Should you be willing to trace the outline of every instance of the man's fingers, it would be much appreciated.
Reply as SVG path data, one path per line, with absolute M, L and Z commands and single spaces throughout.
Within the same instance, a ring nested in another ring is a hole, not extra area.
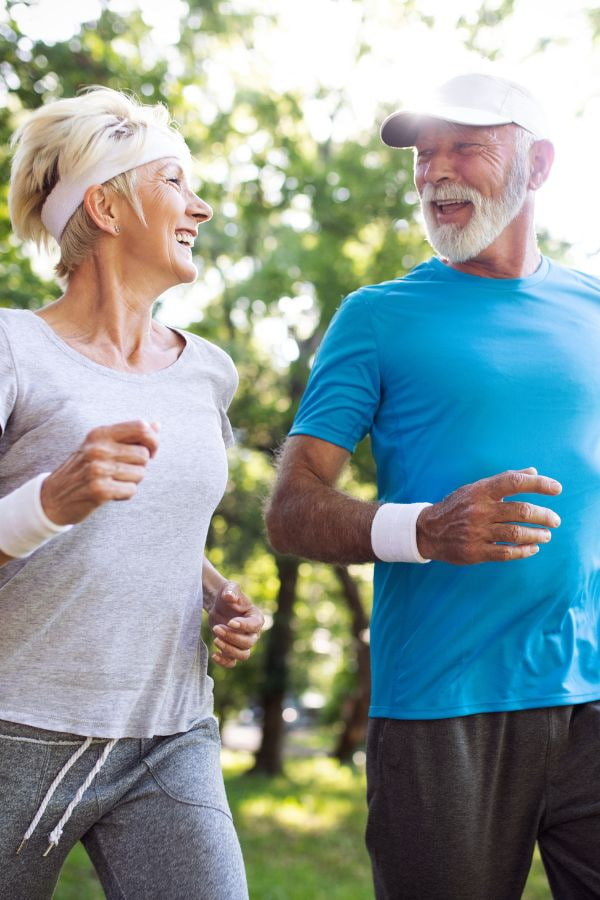
M 548 529 L 528 527 L 514 523 L 510 523 L 503 525 L 496 525 L 491 528 L 492 537 L 495 542 L 503 542 L 513 544 L 529 544 L 548 543 L 551 539 L 551 533 Z
M 526 470 L 515 470 L 502 473 L 483 480 L 488 493 L 493 499 L 501 500 L 508 496 L 524 493 L 529 494 L 536 493 L 550 495 L 558 495 L 562 490 L 562 485 L 554 479 L 542 475 L 531 473 Z
M 498 505 L 496 519 L 499 522 L 514 522 L 528 524 L 540 525 L 549 528 L 555 528 L 559 526 L 561 522 L 560 517 L 551 509 L 522 501 L 507 501 Z
M 491 546 L 485 561 L 492 561 L 505 562 L 527 558 L 539 553 L 539 546 L 536 544 L 514 545 L 506 544 L 497 544 Z

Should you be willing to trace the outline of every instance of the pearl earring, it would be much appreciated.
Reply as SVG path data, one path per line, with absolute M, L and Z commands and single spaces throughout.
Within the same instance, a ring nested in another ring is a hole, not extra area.
M 119 225 L 117 224 L 115 224 L 114 229 L 115 234 L 119 234 L 121 230 Z

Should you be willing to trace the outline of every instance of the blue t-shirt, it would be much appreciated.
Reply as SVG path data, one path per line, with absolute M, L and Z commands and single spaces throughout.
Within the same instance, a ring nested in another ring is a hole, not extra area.
M 376 563 L 371 639 L 373 678 L 371 716 L 401 718 L 439 718 L 473 713 L 560 705 L 600 698 L 600 281 L 594 277 L 559 266 L 544 258 L 534 275 L 521 279 L 480 278 L 456 271 L 435 258 L 417 267 L 407 277 L 360 289 L 346 299 L 332 321 L 319 352 L 291 434 L 311 435 L 352 451 L 366 433 L 371 436 L 380 500 L 390 502 L 438 501 L 461 485 L 510 469 L 532 466 L 564 484 L 559 497 L 532 496 L 524 498 L 557 511 L 563 523 L 535 557 L 513 562 L 457 566 L 435 561 L 426 565 Z

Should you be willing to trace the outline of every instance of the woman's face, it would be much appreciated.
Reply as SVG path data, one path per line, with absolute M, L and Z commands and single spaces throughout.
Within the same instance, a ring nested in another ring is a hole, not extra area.
M 121 225 L 121 240 L 126 251 L 128 264 L 139 263 L 141 278 L 161 292 L 176 284 L 193 282 L 197 276 L 197 270 L 191 257 L 198 226 L 212 217 L 212 208 L 192 191 L 180 160 L 169 157 L 138 167 L 137 192 L 147 224 L 142 223 L 129 206 Z

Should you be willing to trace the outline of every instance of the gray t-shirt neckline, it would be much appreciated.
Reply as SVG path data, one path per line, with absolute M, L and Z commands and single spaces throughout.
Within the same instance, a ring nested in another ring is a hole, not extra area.
M 177 374 L 177 368 L 180 364 L 185 366 L 185 357 L 189 350 L 190 340 L 191 335 L 180 329 L 168 326 L 170 330 L 180 335 L 183 339 L 185 344 L 176 360 L 166 367 L 152 372 L 143 373 L 137 372 L 127 372 L 115 369 L 97 362 L 77 350 L 59 336 L 48 322 L 31 310 L 23 310 L 24 314 L 31 317 L 37 323 L 43 334 L 51 342 L 72 361 L 86 367 L 91 368 L 99 374 L 127 381 L 148 380 L 156 378 L 169 377 L 173 374 Z

